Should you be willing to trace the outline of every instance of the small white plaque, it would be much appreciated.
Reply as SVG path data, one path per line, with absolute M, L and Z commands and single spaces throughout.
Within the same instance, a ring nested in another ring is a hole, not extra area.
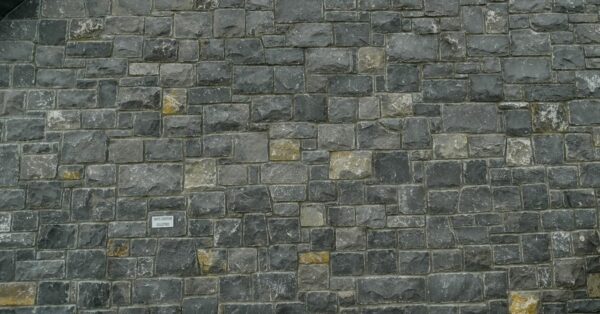
M 152 228 L 172 228 L 174 225 L 174 217 L 172 216 L 155 216 L 153 217 L 152 218 Z

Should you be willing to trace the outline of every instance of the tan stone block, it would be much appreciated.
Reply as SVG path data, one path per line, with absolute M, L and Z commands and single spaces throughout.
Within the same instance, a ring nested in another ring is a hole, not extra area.
M 0 283 L 0 306 L 21 306 L 34 305 L 36 296 L 36 283 L 23 283 L 19 282 L 17 283 Z
M 306 204 L 308 205 L 303 205 L 300 211 L 301 212 L 300 217 L 300 222 L 302 227 L 310 227 L 323 226 L 325 223 L 325 207 L 319 204 Z
M 300 160 L 300 143 L 298 140 L 286 139 L 279 139 L 277 140 L 271 140 L 269 147 L 269 152 L 270 160 L 275 161 L 285 161 Z
M 330 153 L 330 162 L 329 175 L 330 179 L 363 179 L 372 175 L 372 156 L 371 152 L 365 151 L 340 151 Z
M 597 147 L 600 147 L 600 127 L 594 127 L 592 130 L 593 145 Z
M 540 301 L 538 296 L 532 293 L 510 292 L 510 306 L 509 310 L 510 314 L 536 314 L 538 313 Z
M 223 251 L 206 249 L 198 249 L 197 252 L 197 258 L 202 274 L 219 273 L 223 273 L 227 271 L 227 260 L 223 254 Z
M 187 100 L 187 93 L 185 89 L 167 89 L 163 91 L 162 108 L 162 113 L 165 115 L 171 115 L 180 113 L 184 112 L 185 104 Z
M 80 180 L 82 175 L 81 176 L 81 172 L 77 170 L 65 170 L 61 172 L 60 173 L 60 178 L 64 180 Z
M 358 50 L 358 69 L 360 73 L 379 73 L 383 72 L 385 65 L 385 52 L 383 48 L 375 47 L 363 47 Z
M 213 159 L 199 159 L 186 162 L 185 167 L 185 188 L 190 189 L 212 187 L 216 185 L 217 181 L 217 174 L 216 161 Z
M 413 98 L 412 94 L 404 93 L 389 93 L 381 96 L 381 117 L 402 117 L 411 116 L 413 113 Z
M 330 253 L 326 251 L 321 251 L 323 252 L 312 252 L 300 253 L 299 256 L 299 263 L 302 264 L 328 264 L 330 260 Z
M 587 288 L 588 296 L 592 298 L 600 298 L 600 273 L 593 273 L 588 275 L 587 286 Z
M 130 251 L 129 241 L 125 240 L 120 240 L 110 239 L 108 240 L 107 251 L 107 256 L 112 257 L 120 257 L 129 256 L 129 249 Z

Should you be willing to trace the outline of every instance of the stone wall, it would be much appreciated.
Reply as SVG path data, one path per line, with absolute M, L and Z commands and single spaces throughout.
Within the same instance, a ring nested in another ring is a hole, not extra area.
M 598 197 L 600 182 L 600 0 L 29 0 L 0 22 L 0 313 L 414 313 L 600 313 L 600 263 L 598 227 Z

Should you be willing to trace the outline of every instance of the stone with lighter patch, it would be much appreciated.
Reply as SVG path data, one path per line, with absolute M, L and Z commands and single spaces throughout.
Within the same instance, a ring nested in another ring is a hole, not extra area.
M 174 225 L 174 217 L 172 216 L 155 216 L 153 217 L 152 218 L 152 228 L 172 228 Z

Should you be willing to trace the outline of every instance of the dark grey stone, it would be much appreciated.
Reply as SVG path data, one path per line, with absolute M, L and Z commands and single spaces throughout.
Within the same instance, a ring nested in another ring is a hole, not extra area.
M 271 210 L 271 204 L 268 189 L 264 186 L 256 186 L 252 187 L 248 187 L 232 188 L 227 190 L 227 199 L 228 209 L 229 209 L 235 212 L 262 212 Z
M 179 302 L 183 296 L 182 280 L 174 278 L 147 278 L 143 279 L 136 279 L 133 283 L 133 287 L 132 304 L 162 304 L 166 303 Z
M 410 173 L 409 162 L 407 154 L 400 152 L 381 152 L 373 155 L 373 160 L 374 174 L 378 181 L 382 183 L 394 183 L 392 184 L 406 183 L 410 181 Z
M 173 164 L 139 164 L 137 165 L 124 165 L 119 167 L 119 183 L 118 181 L 119 192 L 123 195 L 159 195 L 182 191 L 182 166 Z
M 66 249 L 75 247 L 76 239 L 77 226 L 72 224 L 62 224 L 58 225 L 42 225 L 40 229 L 37 241 L 38 241 L 38 246 L 43 249 Z
M 110 282 L 79 282 L 77 292 L 78 290 L 78 306 L 82 308 L 103 308 L 108 307 L 109 303 L 110 287 Z
M 190 239 L 160 239 L 158 242 L 155 264 L 156 264 L 156 275 L 192 276 L 198 273 L 198 263 L 196 257 L 195 242 Z
M 434 302 L 470 302 L 482 300 L 483 296 L 483 280 L 479 276 L 472 274 L 436 274 L 428 276 L 428 288 L 430 295 L 430 300 Z
M 105 250 L 78 250 L 76 251 L 70 251 L 67 255 L 66 274 L 68 279 L 101 279 L 105 277 L 107 263 Z
M 358 304 L 398 303 L 401 302 L 417 302 L 426 300 L 426 290 L 424 278 L 406 277 L 384 277 L 359 279 L 357 282 L 358 290 Z
M 308 0 L 303 3 L 291 0 L 280 0 L 275 2 L 275 6 L 274 10 L 275 16 L 275 21 L 279 23 L 315 22 L 321 21 L 322 15 L 323 0 Z

